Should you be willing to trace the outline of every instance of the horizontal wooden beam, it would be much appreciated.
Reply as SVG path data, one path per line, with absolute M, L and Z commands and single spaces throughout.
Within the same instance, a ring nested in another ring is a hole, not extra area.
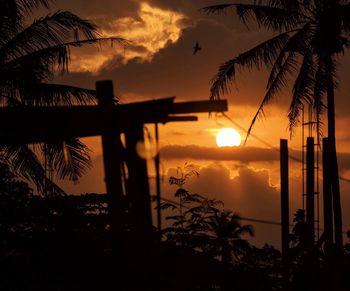
M 176 114 L 185 114 L 207 112 L 222 112 L 227 111 L 227 100 L 209 101 L 202 101 L 174 103 L 174 97 L 164 99 L 133 103 L 122 105 L 116 105 L 108 109 L 108 113 L 99 106 L 40 107 L 8 107 L 0 108 L 0 145 L 24 143 L 36 143 L 46 141 L 56 141 L 74 137 L 87 137 L 100 135 L 107 131 L 114 130 L 121 132 L 125 131 L 129 124 L 138 123 L 144 124 L 151 123 L 162 123 L 195 120 L 195 117 L 176 117 Z

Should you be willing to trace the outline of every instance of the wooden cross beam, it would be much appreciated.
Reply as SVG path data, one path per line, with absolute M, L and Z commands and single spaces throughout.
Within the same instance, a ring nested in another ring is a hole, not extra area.
M 99 106 L 33 107 L 10 107 L 0 108 L 0 145 L 22 143 L 35 143 L 47 141 L 63 140 L 68 138 L 77 137 L 86 137 L 102 135 L 106 130 L 106 124 L 108 124 L 108 130 L 112 130 L 124 133 L 128 124 L 137 123 L 145 124 L 150 123 L 162 123 L 182 121 L 191 121 L 196 120 L 196 116 L 176 116 L 182 114 L 206 112 L 223 112 L 227 110 L 227 104 L 226 100 L 212 101 L 201 101 L 174 103 L 174 98 L 166 98 L 164 99 L 120 105 L 116 105 L 109 109 L 107 113 Z
M 121 234 L 127 210 L 130 221 L 131 232 L 146 239 L 152 231 L 150 200 L 147 169 L 147 161 L 140 157 L 136 148 L 138 143 L 144 141 L 144 124 L 151 123 L 161 123 L 197 120 L 197 117 L 182 114 L 209 112 L 222 112 L 227 111 L 227 100 L 211 101 L 199 101 L 175 103 L 173 97 L 157 100 L 119 105 L 113 104 L 113 86 L 112 81 L 96 82 L 98 106 L 41 107 L 12 107 L 0 108 L 0 145 L 36 143 L 54 141 L 62 141 L 68 138 L 79 137 L 102 136 L 102 141 L 106 188 L 108 195 L 108 202 L 112 219 L 113 233 Z M 128 170 L 128 179 L 123 179 L 123 168 L 126 163 Z M 122 143 L 120 136 L 121 132 L 125 134 L 125 148 Z

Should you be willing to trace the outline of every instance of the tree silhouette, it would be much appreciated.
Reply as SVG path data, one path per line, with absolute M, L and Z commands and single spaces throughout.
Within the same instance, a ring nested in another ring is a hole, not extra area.
M 342 246 L 342 221 L 340 200 L 339 179 L 336 151 L 334 93 L 336 85 L 337 58 L 349 47 L 350 17 L 350 2 L 338 0 L 309 0 L 305 1 L 283 0 L 268 0 L 264 1 L 253 1 L 249 4 L 227 4 L 211 6 L 203 8 L 205 12 L 212 13 L 221 12 L 234 7 L 241 21 L 248 25 L 251 20 L 258 25 L 274 32 L 274 36 L 221 65 L 213 80 L 210 98 L 216 99 L 229 91 L 229 83 L 235 79 L 237 68 L 261 68 L 264 64 L 271 69 L 267 85 L 266 93 L 260 106 L 250 125 L 247 138 L 256 120 L 264 114 L 264 109 L 288 83 L 288 78 L 295 76 L 289 112 L 290 131 L 299 123 L 299 115 L 304 103 L 310 104 L 316 113 L 318 121 L 322 112 L 326 110 L 328 114 L 328 135 L 331 145 L 332 175 L 331 179 L 334 208 L 336 239 L 336 244 L 340 250 Z
M 254 232 L 251 225 L 241 225 L 241 218 L 238 214 L 228 210 L 224 210 L 210 217 L 208 223 L 208 229 L 209 243 L 212 254 L 221 256 L 221 261 L 225 263 L 239 262 L 242 255 L 249 250 L 250 246 L 247 240 L 243 239 L 242 236 L 245 235 L 253 236 Z
M 190 192 L 183 187 L 189 177 L 199 175 L 194 166 L 186 163 L 183 168 L 178 167 L 177 171 L 178 177 L 170 176 L 169 183 L 178 187 L 177 191 L 174 193 L 174 197 L 179 199 L 178 203 L 170 200 L 166 201 L 161 204 L 161 209 L 175 211 L 175 215 L 168 215 L 165 220 L 173 221 L 171 225 L 163 230 L 166 240 L 182 246 L 187 246 L 215 257 L 219 257 L 223 263 L 230 264 L 240 261 L 240 257 L 248 250 L 250 246 L 248 242 L 241 237 L 244 235 L 253 235 L 253 229 L 251 225 L 241 225 L 241 219 L 238 214 L 227 210 L 223 210 L 224 204 L 222 201 L 215 199 L 210 199 L 198 194 Z
M 99 35 L 96 25 L 68 11 L 59 11 L 37 19 L 27 26 L 29 18 L 33 16 L 34 10 L 40 8 L 48 8 L 52 0 L 2 0 L 0 4 L 0 101 L 3 106 L 41 106 L 78 105 L 91 104 L 95 103 L 95 91 L 67 85 L 49 83 L 57 72 L 63 73 L 67 72 L 70 58 L 70 48 L 103 41 L 124 42 L 122 38 L 103 38 Z M 10 164 L 12 170 L 33 181 L 41 192 L 54 195 L 65 193 L 46 175 L 45 166 L 55 168 L 58 177 L 75 181 L 88 169 L 91 163 L 87 147 L 77 139 L 73 138 L 62 142 L 52 142 L 34 146 L 26 145 L 13 145 L 0 148 L 2 160 Z

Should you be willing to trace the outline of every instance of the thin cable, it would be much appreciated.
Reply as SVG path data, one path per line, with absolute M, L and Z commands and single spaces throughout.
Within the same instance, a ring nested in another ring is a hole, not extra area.
M 264 224 L 279 226 L 281 225 L 281 222 L 277 221 L 268 220 L 256 218 L 248 217 L 240 217 L 241 220 Z M 173 200 L 162 197 L 161 200 L 162 200 L 166 202 L 172 203 L 176 205 L 180 206 L 180 204 L 180 203 Z M 181 205 L 184 208 L 189 209 L 191 208 L 187 206 L 182 204 Z M 295 226 L 293 224 L 289 224 L 290 228 L 291 227 Z M 345 235 L 348 233 L 345 231 L 343 231 L 343 234 Z M 322 231 L 325 229 L 321 228 L 319 229 Z
M 280 152 L 279 148 L 276 147 L 267 142 L 266 141 L 251 133 L 250 132 L 250 136 L 251 136 L 265 145 L 274 150 L 278 152 Z M 222 116 L 226 118 L 236 126 L 242 130 L 246 133 L 248 133 L 248 131 L 242 126 L 230 118 L 227 114 L 223 113 L 222 112 Z M 301 159 L 296 157 L 289 154 L 288 157 L 292 160 L 302 163 L 302 161 Z M 339 176 L 339 179 L 345 182 L 350 183 L 350 179 L 344 178 L 346 177 Z M 322 167 L 321 169 L 320 167 L 320 171 L 323 171 Z

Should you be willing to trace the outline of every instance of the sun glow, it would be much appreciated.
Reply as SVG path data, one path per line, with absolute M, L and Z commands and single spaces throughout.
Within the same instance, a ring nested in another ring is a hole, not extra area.
M 224 128 L 219 131 L 216 136 L 216 142 L 218 147 L 228 147 L 239 146 L 241 143 L 241 139 L 240 135 L 235 129 L 231 128 Z

